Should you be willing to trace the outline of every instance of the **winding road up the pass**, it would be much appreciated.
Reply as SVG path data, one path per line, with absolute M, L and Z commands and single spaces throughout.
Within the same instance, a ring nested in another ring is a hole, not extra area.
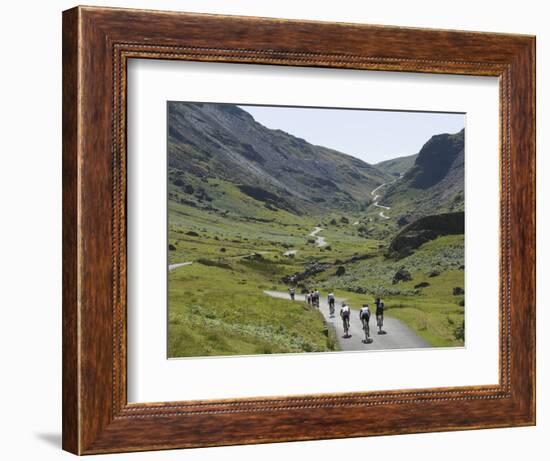
M 389 210 L 392 208 L 387 206 L 381 205 L 380 206 L 379 201 L 382 196 L 379 194 L 377 194 L 377 191 L 382 188 L 386 186 L 394 183 L 399 179 L 403 178 L 403 174 L 400 175 L 400 176 L 392 181 L 385 183 L 382 184 L 374 189 L 371 193 L 372 196 L 374 201 L 373 204 L 376 207 L 383 209 L 383 210 L 379 212 L 379 216 L 384 219 L 390 219 L 389 216 L 388 216 L 384 214 L 384 210 Z
M 342 300 L 336 299 L 335 314 L 335 318 L 331 318 L 327 298 L 321 298 L 319 308 L 325 319 L 328 324 L 334 327 L 339 344 L 342 351 L 372 350 L 408 349 L 425 348 L 430 347 L 428 343 L 417 335 L 408 327 L 400 321 L 386 315 L 384 317 L 384 324 L 383 328 L 388 334 L 377 335 L 376 319 L 373 311 L 370 322 L 370 331 L 373 342 L 369 344 L 363 344 L 364 334 L 357 310 L 352 309 L 351 313 L 350 330 L 351 337 L 344 338 L 343 323 L 339 316 L 339 307 Z M 276 298 L 289 299 L 289 294 L 284 292 L 274 291 L 264 291 L 265 294 Z M 296 302 L 305 302 L 304 295 L 295 294 Z

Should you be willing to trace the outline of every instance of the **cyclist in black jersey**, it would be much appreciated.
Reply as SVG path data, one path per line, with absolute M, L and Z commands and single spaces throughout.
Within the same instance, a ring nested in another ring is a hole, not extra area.
M 376 306 L 376 317 L 378 329 L 379 329 L 378 334 L 382 334 L 383 333 L 382 326 L 383 328 L 384 314 L 384 304 L 381 300 L 380 298 L 376 298 L 375 304 Z
M 327 297 L 329 306 L 330 317 L 334 317 L 335 307 L 335 297 L 333 293 L 334 292 L 330 292 Z
M 370 327 L 369 325 L 371 313 L 368 304 L 364 304 L 360 310 L 359 315 L 359 317 L 361 321 L 363 326 L 363 330 L 365 334 L 365 339 L 362 341 L 367 344 L 371 343 L 372 341 L 370 337 Z

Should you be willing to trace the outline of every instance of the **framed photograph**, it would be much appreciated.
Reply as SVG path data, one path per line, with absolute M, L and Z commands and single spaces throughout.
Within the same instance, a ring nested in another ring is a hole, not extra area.
M 88 7 L 79 7 L 63 12 L 63 449 L 78 454 L 101 453 L 535 425 L 535 37 L 529 36 Z

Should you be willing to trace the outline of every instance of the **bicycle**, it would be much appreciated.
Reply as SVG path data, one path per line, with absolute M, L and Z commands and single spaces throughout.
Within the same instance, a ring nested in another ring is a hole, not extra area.
M 362 319 L 363 326 L 363 330 L 365 334 L 365 338 L 364 343 L 368 344 L 368 343 L 372 342 L 370 336 L 370 331 L 369 320 L 367 319 Z
M 329 307 L 330 317 L 334 317 L 335 311 L 335 301 L 334 299 L 330 299 L 329 302 Z
M 385 333 L 382 328 L 383 327 L 384 317 L 383 312 L 377 312 L 376 317 L 377 325 L 379 332 L 378 330 L 378 334 L 383 334 Z
M 349 331 L 350 323 L 349 316 L 343 316 L 343 321 L 344 335 L 345 337 L 349 337 Z

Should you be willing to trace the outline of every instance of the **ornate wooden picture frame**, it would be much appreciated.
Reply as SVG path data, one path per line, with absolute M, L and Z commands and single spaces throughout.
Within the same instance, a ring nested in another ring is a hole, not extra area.
M 535 38 L 530 36 L 347 24 L 87 7 L 79 7 L 63 12 L 63 449 L 78 454 L 85 454 L 301 440 L 531 425 L 535 424 Z M 127 402 L 126 287 L 126 71 L 129 58 L 336 68 L 499 77 L 500 94 L 500 308 L 499 385 L 316 395 L 135 404 Z

